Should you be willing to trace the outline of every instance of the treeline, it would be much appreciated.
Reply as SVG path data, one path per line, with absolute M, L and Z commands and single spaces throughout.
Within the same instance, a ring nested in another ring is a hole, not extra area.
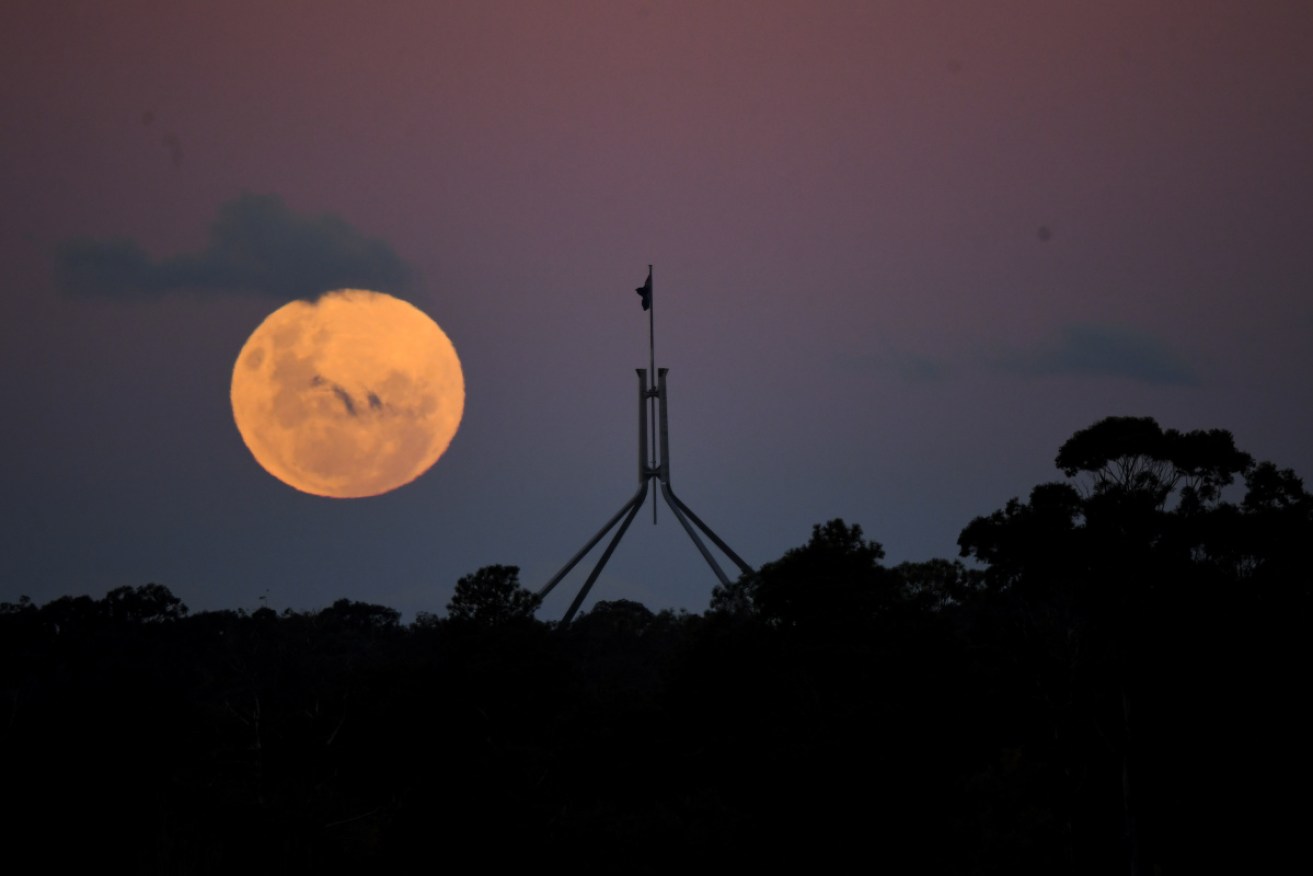
M 1111 418 L 1075 434 L 1055 461 L 1066 477 L 967 525 L 959 540 L 962 559 L 885 566 L 882 546 L 840 519 L 815 526 L 809 541 L 716 593 L 704 614 L 658 612 L 629 601 L 600 602 L 565 628 L 535 618 L 536 601 L 511 566 L 489 566 L 459 580 L 444 616 L 422 614 L 406 627 L 394 609 L 343 599 L 318 612 L 191 612 L 162 585 L 121 588 L 104 596 L 0 604 L 0 739 L 4 749 L 5 847 L 12 860 L 111 865 L 142 873 L 389 873 L 527 865 L 587 872 L 653 873 L 718 866 L 943 873 L 1178 873 L 1266 868 L 1304 836 L 1311 722 L 1306 718 L 1313 499 L 1293 472 L 1250 459 L 1224 431 L 1177 433 L 1147 419 Z

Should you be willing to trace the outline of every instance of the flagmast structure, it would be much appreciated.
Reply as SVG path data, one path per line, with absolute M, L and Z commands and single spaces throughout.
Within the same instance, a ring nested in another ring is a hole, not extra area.
M 656 498 L 658 491 L 722 585 L 729 586 L 730 580 L 698 533 L 698 529 L 746 576 L 754 572 L 719 536 L 676 496 L 670 484 L 670 462 L 668 446 L 668 423 L 666 375 L 669 369 L 655 367 L 652 268 L 650 264 L 647 281 L 635 291 L 642 296 L 643 309 L 649 312 L 649 369 L 635 369 L 638 376 L 638 489 L 611 519 L 537 593 L 540 600 L 552 591 L 597 544 L 619 525 L 561 621 L 563 627 L 571 622 L 645 500 L 652 480 L 656 480 L 659 486 L 653 493 L 653 522 L 656 523 Z
M 648 373 L 655 385 L 657 372 L 655 366 L 654 343 L 654 323 L 653 266 L 649 263 L 649 271 L 644 285 L 634 290 L 641 296 L 643 309 L 649 313 L 649 369 Z M 655 431 L 657 423 L 656 399 L 652 397 L 649 401 L 649 421 L 651 430 L 651 440 L 650 449 L 653 453 L 658 448 Z M 652 505 L 653 525 L 657 524 L 657 506 L 656 495 L 654 491 Z M 651 463 L 654 467 L 657 460 L 650 458 Z

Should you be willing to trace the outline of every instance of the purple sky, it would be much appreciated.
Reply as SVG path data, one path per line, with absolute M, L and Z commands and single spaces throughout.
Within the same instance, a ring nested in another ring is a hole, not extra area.
M 5 525 L 0 531 L 0 600 L 52 598 L 156 581 L 199 608 L 319 608 L 341 597 L 440 613 L 458 577 L 490 563 L 519 564 L 526 586 L 540 587 L 635 490 L 635 368 L 647 365 L 647 324 L 633 291 L 654 263 L 658 365 L 670 368 L 672 482 L 679 496 L 753 565 L 806 541 L 812 524 L 841 516 L 884 544 L 891 562 L 955 556 L 960 528 L 1058 474 L 1051 462 L 1062 440 L 1105 415 L 1148 415 L 1175 429 L 1229 428 L 1246 451 L 1313 477 L 1313 15 L 1306 2 L 831 2 L 514 2 L 15 2 L 0 35 L 0 257 L 10 273 L 0 344 Z M 338 502 L 297 493 L 264 473 L 240 442 L 227 400 L 231 366 L 249 332 L 285 300 L 367 283 L 416 303 L 445 328 L 461 356 L 468 386 L 465 420 L 447 455 L 420 481 L 381 498 Z M 715 581 L 664 505 L 656 528 L 644 508 L 593 595 L 703 611 Z M 580 568 L 543 613 L 557 617 L 584 577 Z

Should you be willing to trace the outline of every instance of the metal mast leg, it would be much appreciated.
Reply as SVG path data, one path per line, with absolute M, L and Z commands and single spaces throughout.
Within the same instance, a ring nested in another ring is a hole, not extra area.
M 645 479 L 637 492 L 569 561 L 537 594 L 540 599 L 549 594 L 552 590 L 575 566 L 615 525 L 627 512 L 631 513 L 636 505 L 641 505 L 646 496 L 647 490 L 647 483 Z M 621 529 L 621 533 L 628 524 L 626 519 L 625 525 Z
M 682 512 L 715 544 L 718 549 L 736 565 L 743 574 L 748 575 L 754 574 L 754 570 L 733 551 L 720 537 L 677 497 L 667 483 L 662 485 L 662 494 L 677 515 Z
M 730 582 L 724 572 L 698 536 L 679 506 L 671 501 L 671 496 L 668 485 L 662 483 L 661 491 L 672 511 L 683 527 L 716 576 L 724 586 L 729 586 Z
M 721 583 L 727 586 L 730 582 L 710 552 L 698 537 L 690 521 L 697 525 L 727 557 L 733 561 L 743 574 L 750 575 L 753 571 L 721 538 L 675 495 L 671 486 L 666 375 L 669 370 L 662 368 L 658 370 L 657 387 L 659 433 L 660 437 L 657 476 L 661 483 L 661 494 Z
M 578 610 L 641 506 L 647 490 L 646 480 L 635 498 L 631 501 L 628 514 L 600 558 L 598 562 L 561 620 L 562 625 L 568 625 Z
M 625 518 L 563 618 L 562 624 L 567 625 L 572 619 L 607 562 L 645 499 L 650 479 L 656 474 L 649 461 L 648 428 L 648 406 L 651 395 L 647 383 L 647 372 L 643 369 L 636 369 L 639 383 L 639 433 L 638 468 L 639 488 L 633 496 L 565 565 L 537 594 L 540 600 L 552 591 L 560 582 L 600 541 L 623 518 Z

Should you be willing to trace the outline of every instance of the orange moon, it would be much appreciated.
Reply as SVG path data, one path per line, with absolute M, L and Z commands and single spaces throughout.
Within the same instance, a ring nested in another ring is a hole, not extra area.
M 387 493 L 420 477 L 446 451 L 460 424 L 466 396 L 460 360 L 450 339 L 434 321 L 412 305 L 386 294 L 361 290 L 337 290 L 312 301 L 292 301 L 270 314 L 248 339 L 237 357 L 232 377 L 231 400 L 236 425 L 248 449 L 263 468 L 284 483 L 309 494 L 338 498 L 359 498 Z

